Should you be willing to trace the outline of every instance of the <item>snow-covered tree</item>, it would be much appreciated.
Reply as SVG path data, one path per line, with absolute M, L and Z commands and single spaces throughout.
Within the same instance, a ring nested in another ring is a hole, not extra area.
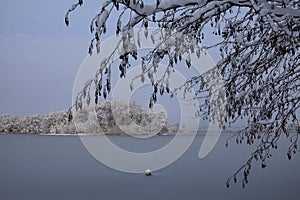
M 18 133 L 19 131 L 20 118 L 17 116 L 12 116 L 7 114 L 3 114 L 1 115 L 0 116 L 0 132 L 5 133 L 10 133 L 8 132 L 14 133 Z
M 108 134 L 132 134 L 130 135 L 160 134 L 162 130 L 166 127 L 167 123 L 166 116 L 164 112 L 149 112 L 140 106 L 134 103 L 122 100 L 111 100 L 98 104 L 96 107 L 92 105 L 83 107 L 74 114 L 74 121 L 76 125 L 76 131 L 80 133 Z
M 70 121 L 68 119 L 68 111 L 63 111 L 53 112 L 43 115 L 29 115 L 22 118 L 6 114 L 0 115 L 0 133 L 34 134 L 93 134 L 103 135 L 104 134 L 115 134 L 113 135 L 128 134 L 140 135 L 147 134 L 159 134 L 167 131 L 167 120 L 164 112 L 148 112 L 147 110 L 136 104 L 131 102 L 118 100 L 112 100 L 110 101 L 106 101 L 95 106 L 85 106 L 73 115 L 74 120 Z
M 237 142 L 251 145 L 258 141 L 258 144 L 248 160 L 236 174 L 228 180 L 227 184 L 241 172 L 244 176 L 243 185 L 247 183 L 252 161 L 258 158 L 262 164 L 262 168 L 266 168 L 266 160 L 270 154 L 272 149 L 276 149 L 278 140 L 283 134 L 292 141 L 287 153 L 289 160 L 293 153 L 297 152 L 297 145 L 300 132 L 299 121 L 300 53 L 300 0 L 276 0 L 272 1 L 262 0 L 222 0 L 218 1 L 198 0 L 158 0 L 154 1 L 138 0 L 106 0 L 90 25 L 90 30 L 94 35 L 89 48 L 89 53 L 93 54 L 94 46 L 99 54 L 100 50 L 101 38 L 108 28 L 116 30 L 116 34 L 122 34 L 122 40 L 119 44 L 125 51 L 120 57 L 120 77 L 126 77 L 126 68 L 130 66 L 131 59 L 140 59 L 143 73 L 138 78 L 148 77 L 153 85 L 153 92 L 149 102 L 150 107 L 156 102 L 158 93 L 170 92 L 174 95 L 178 89 L 189 91 L 192 87 L 197 89 L 193 100 L 205 102 L 198 107 L 197 115 L 212 120 L 219 120 L 221 126 L 227 126 L 242 118 L 247 121 L 247 126 L 235 135 Z M 189 56 L 194 53 L 199 57 L 208 50 L 214 48 L 219 49 L 221 57 L 215 68 L 204 74 L 192 77 L 180 88 L 172 88 L 168 83 L 168 76 L 164 75 L 172 72 L 172 68 L 178 67 L 183 57 L 188 68 L 192 65 Z M 139 57 L 136 46 L 132 39 L 134 36 L 130 30 L 136 27 L 144 27 L 143 34 L 147 35 L 148 26 L 155 26 L 163 29 L 162 34 L 164 42 L 153 40 L 158 47 L 148 52 L 147 56 Z M 110 64 L 111 60 L 107 59 L 100 67 L 95 76 L 95 100 L 97 104 L 99 94 L 105 96 L 110 92 L 110 73 L 102 73 L 110 70 Z M 164 58 L 168 60 L 167 73 L 162 74 L 161 78 L 154 80 L 153 75 L 158 65 Z M 69 25 L 69 13 L 84 3 L 80 0 L 69 9 L 64 20 Z M 286 128 L 289 123 L 296 123 L 296 131 L 292 133 Z M 84 89 L 78 96 L 76 107 L 81 106 Z M 216 43 L 207 41 L 207 34 L 214 35 Z M 209 95 L 211 91 L 217 98 L 212 102 Z M 218 90 L 216 86 L 223 84 L 225 90 Z M 213 107 L 221 107 L 218 113 L 214 112 Z M 216 81 L 214 76 L 220 76 L 222 81 Z M 116 18 L 115 24 L 111 21 Z M 206 32 L 211 29 L 211 33 Z

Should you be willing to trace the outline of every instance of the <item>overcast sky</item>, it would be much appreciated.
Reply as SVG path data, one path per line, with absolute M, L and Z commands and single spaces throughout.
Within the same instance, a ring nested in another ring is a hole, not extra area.
M 88 54 L 88 47 L 92 35 L 89 31 L 89 26 L 91 20 L 101 7 L 103 1 L 95 0 L 84 1 L 84 5 L 70 14 L 70 26 L 66 27 L 64 23 L 64 17 L 67 10 L 77 0 L 53 0 L 49 1 L 33 0 L 21 1 L 23 0 L 2 0 L 0 11 L 0 97 L 0 114 L 5 113 L 14 114 L 22 116 L 36 113 L 43 114 L 53 111 L 64 110 L 68 108 L 72 103 L 72 90 L 76 74 L 82 62 Z M 104 39 L 113 35 L 115 29 L 108 27 L 108 33 Z M 145 101 L 142 97 L 141 101 Z
M 101 6 L 101 2 L 95 0 L 85 1 L 84 7 L 77 10 L 71 14 L 70 20 L 71 20 L 69 29 L 64 25 L 64 17 L 65 13 L 75 0 L 53 0 L 49 1 L 31 0 L 24 1 L 20 0 L 2 0 L 0 10 L 0 103 L 0 113 L 7 113 L 20 115 L 38 113 L 47 113 L 51 111 L 62 110 L 68 108 L 72 101 L 72 91 L 74 79 L 77 71 L 80 65 L 87 54 L 87 49 L 92 36 L 89 32 L 89 25 L 90 21 L 93 16 Z

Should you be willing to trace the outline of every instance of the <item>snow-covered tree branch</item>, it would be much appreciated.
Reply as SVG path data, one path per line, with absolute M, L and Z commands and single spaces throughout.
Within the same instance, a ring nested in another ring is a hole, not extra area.
M 164 1 L 158 0 L 154 3 L 148 3 L 142 0 L 107 0 L 102 6 L 101 10 L 92 21 L 90 29 L 94 35 L 89 48 L 89 54 L 93 53 L 94 45 L 100 53 L 101 36 L 106 33 L 106 28 L 115 29 L 117 34 L 122 34 L 122 38 L 117 48 L 123 48 L 124 52 L 120 58 L 120 78 L 125 77 L 132 58 L 141 60 L 143 73 L 139 77 L 142 81 L 148 77 L 153 85 L 153 92 L 149 103 L 150 107 L 157 101 L 157 93 L 169 92 L 173 95 L 180 89 L 187 91 L 192 88 L 197 88 L 194 97 L 194 101 L 205 102 L 198 107 L 197 115 L 212 120 L 221 118 L 225 120 L 224 126 L 229 126 L 238 120 L 242 119 L 247 121 L 247 127 L 233 135 L 238 143 L 256 144 L 255 149 L 245 165 L 232 177 L 227 181 L 228 185 L 233 178 L 235 182 L 237 173 L 243 172 L 243 186 L 247 183 L 251 165 L 253 159 L 259 159 L 264 167 L 272 149 L 276 149 L 278 140 L 283 134 L 292 141 L 287 153 L 289 160 L 292 154 L 297 152 L 297 145 L 300 132 L 299 112 L 300 102 L 299 90 L 300 84 L 300 11 L 300 0 L 277 0 L 273 1 L 259 0 L 222 0 L 218 1 L 198 0 L 180 0 Z M 187 68 L 194 64 L 189 61 L 190 54 L 200 55 L 213 48 L 218 48 L 221 58 L 217 63 L 216 68 L 204 74 L 191 77 L 179 88 L 172 88 L 167 81 L 172 69 L 178 67 L 184 56 Z M 110 90 L 110 65 L 112 61 L 108 58 L 100 67 L 95 76 L 95 81 L 92 81 L 80 92 L 75 106 L 80 108 L 88 90 L 93 84 L 96 89 L 95 100 L 97 104 L 99 95 L 106 97 Z M 136 48 L 139 44 L 134 43 L 131 28 L 142 27 L 145 36 L 149 36 L 147 30 L 149 26 L 155 26 L 162 29 L 160 40 L 155 39 L 155 35 L 150 35 L 157 47 L 145 56 L 139 57 Z M 214 90 L 216 96 L 222 98 L 226 97 L 226 104 L 222 112 L 217 113 L 223 117 L 213 114 L 212 104 L 220 105 L 220 101 L 210 101 L 209 93 L 212 89 L 213 81 L 215 76 L 221 76 L 225 90 Z M 158 65 L 165 57 L 168 61 L 168 67 L 165 74 L 162 74 L 160 79 L 154 80 L 153 76 Z M 69 25 L 69 15 L 71 11 L 82 5 L 84 1 L 80 0 L 67 12 L 65 19 L 66 24 Z M 207 40 L 207 29 L 211 31 L 210 36 L 214 35 L 216 43 Z M 292 132 L 287 129 L 287 124 L 294 124 L 296 130 Z M 112 15 L 118 15 L 116 22 L 109 22 Z

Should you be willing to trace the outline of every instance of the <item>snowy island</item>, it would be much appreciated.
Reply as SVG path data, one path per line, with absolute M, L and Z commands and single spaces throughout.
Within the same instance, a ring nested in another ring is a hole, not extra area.
M 32 134 L 50 134 L 54 135 L 59 134 L 67 135 L 76 134 L 109 135 L 135 135 L 149 134 L 153 135 L 155 134 L 159 135 L 168 132 L 174 132 L 178 131 L 179 126 L 175 124 L 167 124 L 167 119 L 165 114 L 163 111 L 157 112 L 147 110 L 133 102 L 128 103 L 128 102 L 121 100 L 111 100 L 95 105 L 84 107 L 80 110 L 71 112 L 73 119 L 69 121 L 69 114 L 67 110 L 64 111 L 52 112 L 48 114 L 42 115 L 37 114 L 23 117 L 8 115 L 10 114 L 4 114 L 0 115 L 0 133 Z

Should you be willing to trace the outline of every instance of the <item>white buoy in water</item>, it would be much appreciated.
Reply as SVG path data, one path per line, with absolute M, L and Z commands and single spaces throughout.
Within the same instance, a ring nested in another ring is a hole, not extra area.
M 145 172 L 146 177 L 147 176 L 151 176 L 152 174 L 151 170 L 150 169 L 146 169 Z

